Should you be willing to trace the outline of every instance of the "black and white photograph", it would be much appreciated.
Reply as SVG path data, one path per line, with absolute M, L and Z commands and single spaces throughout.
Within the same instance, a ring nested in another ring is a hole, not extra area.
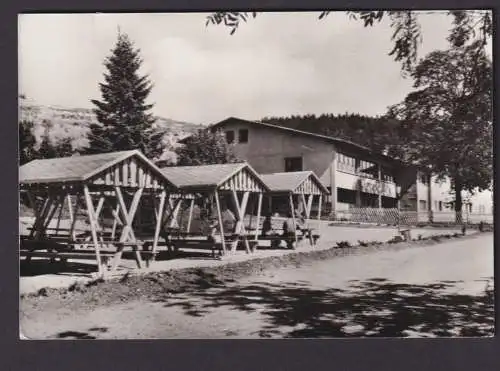
M 150 13 L 30 13 L 18 14 L 19 240 L 19 338 L 27 340 L 414 338 L 477 338 L 494 336 L 494 308 L 493 11 L 488 9 L 434 10 L 347 10 Z

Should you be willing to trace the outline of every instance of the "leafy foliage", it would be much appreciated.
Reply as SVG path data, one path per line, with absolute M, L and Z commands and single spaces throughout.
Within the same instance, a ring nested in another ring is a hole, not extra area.
M 183 146 L 176 148 L 175 152 L 178 156 L 177 165 L 184 166 L 189 166 L 211 164 L 221 164 L 238 162 L 237 158 L 234 154 L 230 145 L 228 145 L 222 132 L 212 132 L 206 129 L 200 129 L 194 134 L 186 139 Z
M 487 189 L 491 186 L 493 161 L 492 144 L 493 125 L 492 118 L 492 96 L 493 92 L 492 63 L 476 43 L 443 51 L 434 51 L 424 58 L 416 67 L 411 76 L 414 80 L 414 90 L 402 102 L 389 108 L 388 117 L 394 118 L 402 122 L 400 134 L 402 142 L 399 146 L 400 154 L 406 160 L 415 161 L 430 168 L 435 173 L 442 177 L 447 176 L 451 178 L 455 194 L 455 209 L 458 214 L 462 207 L 461 190 L 472 192 L 477 188 L 481 190 Z
M 109 57 L 104 62 L 107 71 L 104 75 L 104 83 L 99 84 L 103 101 L 95 100 L 91 102 L 97 107 L 94 111 L 97 117 L 98 123 L 94 123 L 90 126 L 89 145 L 86 152 L 91 153 L 96 153 L 135 149 L 140 149 L 147 157 L 155 159 L 163 152 L 162 142 L 163 133 L 155 131 L 152 124 L 156 121 L 152 114 L 147 112 L 154 106 L 145 102 L 151 91 L 152 85 L 147 76 L 139 76 L 138 71 L 142 63 L 138 49 L 134 49 L 134 45 L 126 34 L 119 34 L 117 42 Z
M 349 19 L 362 21 L 365 28 L 381 22 L 385 18 L 389 18 L 393 33 L 391 39 L 394 43 L 393 49 L 389 53 L 396 61 L 401 63 L 403 73 L 406 74 L 412 71 L 418 61 L 418 48 L 422 41 L 421 27 L 418 19 L 419 11 L 387 11 L 376 10 L 372 11 L 347 11 Z M 453 18 L 453 27 L 450 31 L 448 39 L 453 46 L 462 46 L 468 43 L 480 48 L 485 46 L 488 38 L 492 36 L 492 12 L 485 10 L 453 10 L 446 13 Z M 213 24 L 217 25 L 223 24 L 231 29 L 230 34 L 234 34 L 240 25 L 240 21 L 246 22 L 250 18 L 255 18 L 258 13 L 234 12 L 215 12 L 207 17 L 206 25 Z M 325 19 L 331 12 L 329 11 L 321 11 L 318 19 Z
M 19 154 L 20 166 L 32 160 L 36 157 L 36 151 L 35 147 L 36 143 L 36 138 L 33 133 L 34 123 L 30 121 L 24 120 L 19 123 Z
M 48 135 L 43 135 L 39 150 L 37 151 L 36 158 L 45 159 L 50 158 L 67 157 L 72 156 L 75 152 L 73 148 L 71 138 L 64 138 L 60 140 L 55 143 L 52 143 Z
M 400 123 L 394 119 L 382 117 L 372 117 L 356 114 L 350 114 L 346 113 L 341 115 L 325 114 L 318 116 L 314 115 L 310 115 L 283 117 L 267 117 L 262 119 L 262 121 L 268 123 L 313 133 L 335 137 L 353 142 L 360 145 L 367 147 L 376 152 L 381 153 L 393 148 L 397 144 L 399 139 Z

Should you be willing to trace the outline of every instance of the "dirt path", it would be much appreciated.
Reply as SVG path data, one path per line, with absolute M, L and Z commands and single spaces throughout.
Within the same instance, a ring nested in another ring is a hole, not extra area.
M 65 307 L 39 313 L 34 307 L 21 312 L 21 324 L 25 335 L 31 338 L 108 339 L 200 338 L 311 337 L 379 336 L 462 336 L 493 335 L 493 298 L 484 294 L 487 283 L 493 284 L 493 235 L 487 234 L 477 237 L 447 242 L 441 244 L 395 251 L 384 251 L 358 256 L 349 256 L 265 272 L 211 288 L 200 289 L 187 293 L 157 295 L 152 299 L 144 299 L 77 312 Z

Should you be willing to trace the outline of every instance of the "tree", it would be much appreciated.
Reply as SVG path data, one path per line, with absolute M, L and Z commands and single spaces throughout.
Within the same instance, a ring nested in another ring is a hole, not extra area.
M 129 37 L 125 34 L 119 33 L 117 42 L 109 57 L 104 62 L 107 71 L 104 75 L 104 83 L 99 84 L 102 97 L 102 101 L 92 99 L 92 103 L 96 106 L 94 110 L 98 121 L 90 126 L 88 153 L 99 153 L 123 150 L 140 149 L 147 157 L 155 159 L 163 152 L 162 139 L 162 133 L 155 130 L 153 124 L 155 120 L 152 114 L 148 112 L 154 105 L 145 103 L 152 89 L 152 84 L 147 75 L 141 77 L 138 72 L 143 62 L 139 54 L 140 50 L 135 48 Z
M 41 159 L 45 159 L 63 157 L 67 157 L 72 156 L 75 152 L 73 147 L 71 138 L 63 138 L 55 142 L 51 139 L 50 134 L 50 124 L 45 127 L 45 130 L 41 140 L 40 146 L 35 156 L 37 158 Z
M 492 136 L 493 132 L 492 113 L 492 97 L 493 91 L 492 64 L 483 51 L 475 45 L 451 48 L 445 51 L 435 51 L 426 56 L 416 67 L 411 76 L 414 80 L 414 91 L 409 94 L 403 102 L 389 108 L 388 116 L 402 121 L 401 138 L 404 142 L 399 145 L 399 151 L 404 160 L 414 161 L 429 168 L 432 172 L 442 178 L 446 176 L 450 178 L 455 196 L 456 221 L 461 222 L 462 198 L 462 191 L 473 192 L 477 189 L 484 190 L 490 187 L 492 179 L 493 157 Z
M 238 162 L 237 158 L 234 154 L 230 145 L 228 145 L 222 132 L 212 132 L 206 129 L 199 129 L 196 133 L 184 140 L 184 145 L 175 149 L 177 156 L 177 165 L 183 166 L 187 166 L 211 164 L 221 164 Z
M 32 160 L 36 157 L 36 148 L 35 150 L 36 142 L 36 138 L 33 133 L 34 124 L 32 121 L 22 120 L 19 124 L 19 152 L 20 166 Z
M 396 61 L 401 63 L 404 75 L 411 72 L 416 64 L 418 57 L 418 48 L 422 41 L 421 27 L 418 19 L 419 11 L 376 11 L 346 11 L 350 19 L 362 21 L 365 27 L 373 26 L 384 19 L 389 18 L 391 27 L 394 31 L 391 39 L 394 43 L 394 47 L 389 53 Z M 492 35 L 493 26 L 492 19 L 492 12 L 488 10 L 453 10 L 445 13 L 453 18 L 453 26 L 447 39 L 453 46 L 458 47 L 473 44 L 478 48 L 484 48 L 488 40 Z M 235 33 L 241 23 L 257 16 L 258 12 L 215 12 L 207 17 L 206 24 L 223 24 L 231 29 L 231 35 Z M 330 11 L 321 11 L 318 19 L 323 19 L 327 17 Z

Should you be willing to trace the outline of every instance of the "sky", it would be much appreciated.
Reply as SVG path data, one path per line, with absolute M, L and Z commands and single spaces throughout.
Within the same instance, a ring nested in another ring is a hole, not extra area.
M 90 99 L 101 99 L 98 85 L 103 79 L 104 68 L 103 62 L 116 42 L 118 28 L 129 36 L 141 53 L 144 62 L 140 72 L 149 75 L 154 85 L 148 101 L 155 105 L 151 113 L 176 120 L 204 124 L 214 123 L 231 116 L 254 120 L 269 116 L 288 116 L 293 114 L 354 113 L 369 115 L 382 115 L 390 105 L 400 102 L 412 89 L 412 81 L 402 77 L 400 64 L 387 55 L 393 45 L 390 39 L 392 34 L 388 20 L 370 28 L 364 28 L 362 22 L 350 20 L 343 12 L 335 12 L 319 22 L 317 13 L 264 13 L 244 24 L 231 37 L 229 28 L 204 24 L 208 13 L 98 14 L 25 14 L 19 16 L 19 91 L 39 104 L 79 108 L 93 108 Z M 420 15 L 424 39 L 418 55 L 423 56 L 433 50 L 447 48 L 446 37 L 451 26 L 450 19 L 441 12 Z

